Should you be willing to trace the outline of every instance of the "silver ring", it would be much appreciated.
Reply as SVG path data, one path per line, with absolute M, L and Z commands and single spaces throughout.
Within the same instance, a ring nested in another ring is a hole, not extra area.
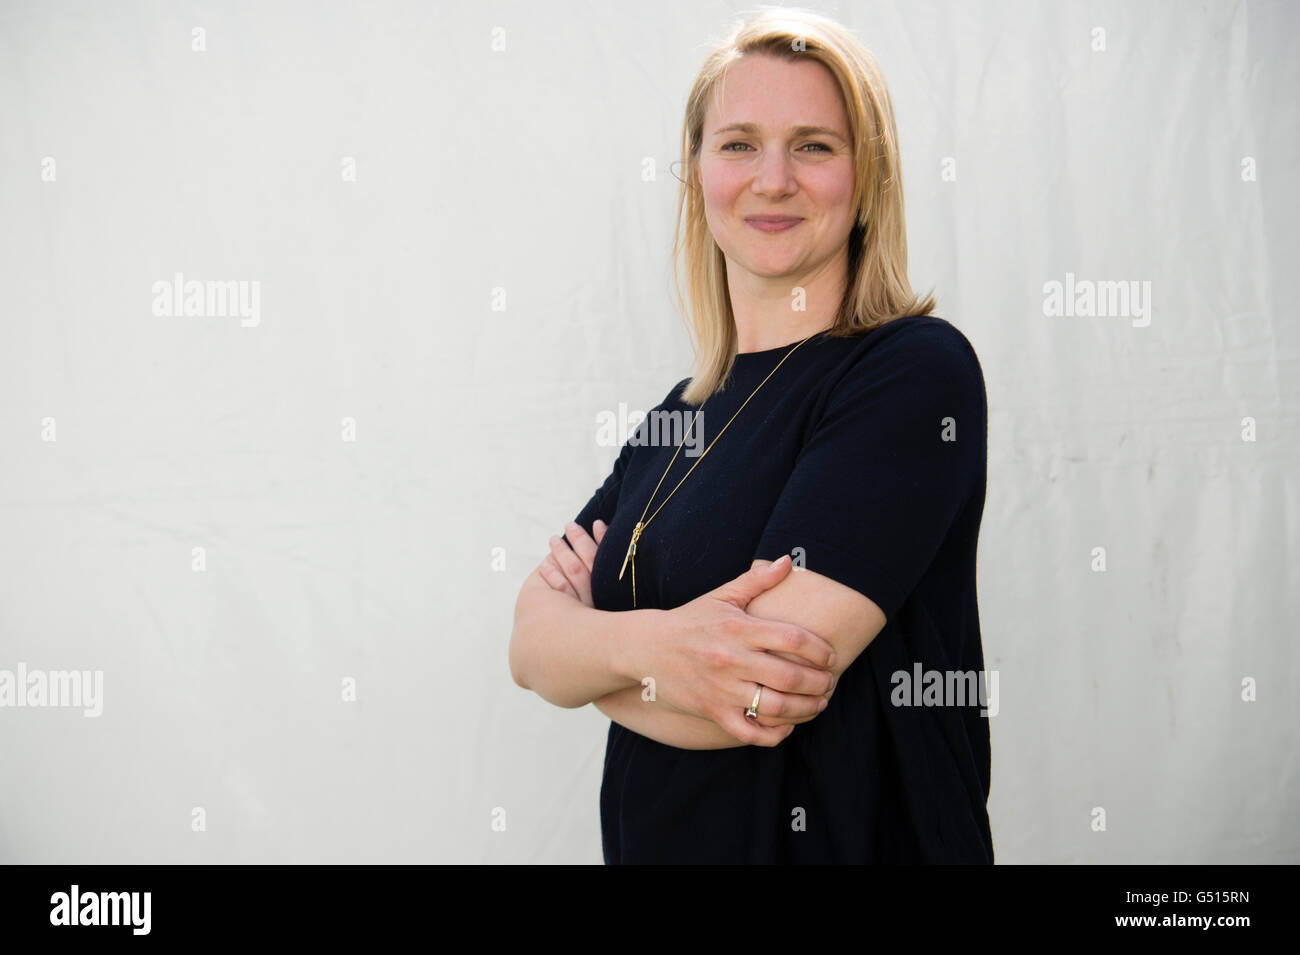
M 761 684 L 757 684 L 755 693 L 752 701 L 745 713 L 745 717 L 751 719 L 757 719 L 758 713 L 758 709 L 761 693 L 763 688 Z

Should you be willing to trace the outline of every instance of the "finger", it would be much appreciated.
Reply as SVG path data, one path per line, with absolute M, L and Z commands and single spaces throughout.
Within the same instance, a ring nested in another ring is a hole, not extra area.
M 796 718 L 790 717 L 774 717 L 760 714 L 750 721 L 756 722 L 760 725 L 767 727 L 779 727 L 802 724 L 810 721 L 817 717 L 813 716 Z
M 782 658 L 801 666 L 808 666 L 808 661 L 803 658 L 794 656 L 777 651 L 762 651 L 771 655 Z M 829 696 L 838 684 L 841 672 L 837 667 L 832 667 L 829 671 L 832 675 L 831 690 L 825 695 Z
M 597 548 L 597 544 L 586 532 L 582 527 L 575 522 L 568 522 L 565 526 L 565 535 L 571 548 L 589 571 L 593 565 Z
M 548 585 L 555 590 L 568 593 L 576 599 L 580 599 L 576 591 L 559 568 L 549 557 L 538 566 L 539 573 Z
M 602 520 L 598 519 L 593 522 L 593 532 L 596 543 L 599 545 L 607 529 L 607 526 Z
M 571 589 L 572 586 L 555 560 L 554 556 L 548 553 L 539 569 L 543 570 L 549 573 L 549 579 L 555 582 L 557 589 Z
M 761 715 L 752 720 L 760 725 L 767 727 L 779 727 L 796 725 L 810 721 L 811 718 L 801 719 L 791 719 L 771 718 Z
M 829 697 L 835 686 L 836 676 L 833 671 L 814 667 L 801 659 L 784 659 L 768 652 L 756 651 L 753 655 L 745 658 L 746 669 L 741 672 L 747 682 L 763 685 L 775 691 L 789 695 L 802 695 L 814 697 Z
M 776 727 L 768 727 L 746 718 L 741 710 L 730 710 L 720 714 L 716 722 L 727 732 L 742 743 L 771 747 L 781 743 L 793 732 L 794 726 Z
M 782 692 L 764 684 L 759 695 L 757 710 L 758 716 L 781 721 L 806 722 L 822 713 L 828 703 L 827 696 Z M 734 694 L 731 698 L 743 713 L 752 704 L 755 691 L 755 680 L 738 683 Z
M 788 575 L 792 566 L 792 562 L 789 555 L 783 555 L 775 561 L 754 567 L 723 585 L 714 592 L 716 596 L 742 609 L 760 594 L 776 586 Z
M 590 571 L 561 537 L 553 535 L 550 539 L 551 554 L 569 582 L 573 585 L 580 599 L 585 603 L 590 603 Z
M 810 721 L 813 717 L 795 719 L 791 718 L 769 717 L 761 714 L 750 721 L 766 727 L 782 727 L 802 724 Z
M 835 649 L 827 640 L 796 624 L 749 616 L 749 620 L 754 623 L 749 643 L 751 647 L 777 653 L 787 654 L 799 658 L 813 666 L 828 670 L 834 666 Z
M 576 583 L 576 578 L 580 577 L 586 570 L 585 566 L 562 537 L 553 534 L 549 539 L 550 557 L 571 582 Z
M 827 702 L 824 698 L 818 698 L 818 708 L 813 712 L 798 716 L 792 715 L 785 716 L 768 714 L 763 712 L 778 702 L 770 695 L 770 691 L 765 691 L 759 705 L 759 713 L 756 718 L 761 724 L 770 726 L 793 725 L 798 725 L 810 722 L 823 714 L 825 708 L 820 705 Z M 802 697 L 795 697 L 795 699 L 805 699 Z

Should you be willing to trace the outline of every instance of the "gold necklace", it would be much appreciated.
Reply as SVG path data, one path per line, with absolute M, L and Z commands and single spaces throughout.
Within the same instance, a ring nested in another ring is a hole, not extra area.
M 636 607 L 635 570 L 635 559 L 637 543 L 644 530 L 676 491 L 699 464 L 749 401 L 794 351 L 819 332 L 814 332 L 791 348 L 781 360 L 745 400 L 724 427 L 707 447 L 700 457 L 650 516 L 645 518 L 650 505 L 671 468 L 707 401 L 703 403 L 688 427 L 682 443 L 678 447 L 646 504 L 641 518 L 634 527 L 629 545 L 618 579 L 622 580 L 629 563 L 632 567 L 633 606 Z

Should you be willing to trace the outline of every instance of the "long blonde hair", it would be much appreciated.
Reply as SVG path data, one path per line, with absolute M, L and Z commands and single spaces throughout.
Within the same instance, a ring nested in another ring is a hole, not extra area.
M 682 134 L 682 170 L 673 253 L 676 293 L 695 352 L 695 372 L 682 397 L 686 403 L 698 405 L 722 385 L 730 371 L 738 343 L 726 277 L 725 259 L 708 226 L 697 174 L 706 109 L 711 93 L 733 63 L 748 54 L 771 54 L 793 62 L 809 57 L 823 64 L 837 81 L 847 110 L 854 159 L 855 183 L 852 200 L 857 215 L 847 243 L 849 256 L 846 291 L 828 335 L 852 335 L 907 315 L 930 313 L 936 305 L 931 294 L 920 300 L 911 289 L 907 273 L 906 227 L 897 134 L 890 95 L 876 60 L 858 38 L 838 22 L 800 8 L 774 7 L 734 26 L 703 63 L 688 98 Z M 686 299 L 681 290 L 683 258 L 685 270 Z

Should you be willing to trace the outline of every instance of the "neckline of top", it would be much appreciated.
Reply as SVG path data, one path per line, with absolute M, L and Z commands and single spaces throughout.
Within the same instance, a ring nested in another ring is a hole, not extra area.
M 742 363 L 768 358 L 791 351 L 802 339 L 771 348 L 743 353 L 737 352 L 734 357 L 735 362 Z M 824 336 L 828 330 L 823 329 L 809 337 L 806 344 L 813 344 L 820 336 Z

